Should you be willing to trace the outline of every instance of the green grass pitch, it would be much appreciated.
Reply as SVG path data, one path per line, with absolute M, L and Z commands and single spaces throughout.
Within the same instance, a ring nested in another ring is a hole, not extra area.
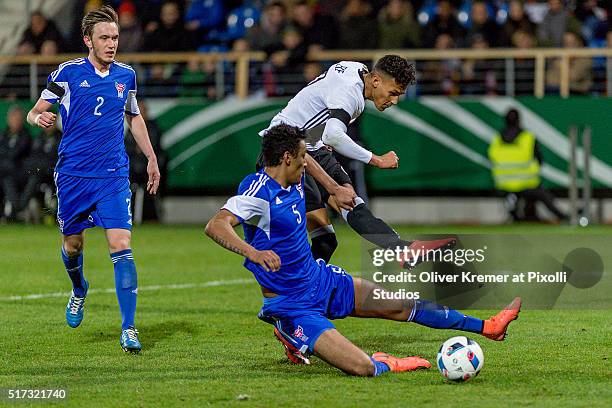
M 63 316 L 70 284 L 61 264 L 59 232 L 53 227 L 0 226 L 0 387 L 3 393 L 0 405 L 23 406 L 6 400 L 7 389 L 67 388 L 68 398 L 56 406 L 243 406 L 256 407 L 285 406 L 431 406 L 510 406 L 609 407 L 612 403 L 612 368 L 609 360 L 612 341 L 612 311 L 606 310 L 523 311 L 519 320 L 511 325 L 507 341 L 498 343 L 474 335 L 485 353 L 485 367 L 478 377 L 465 384 L 446 384 L 435 368 L 412 373 L 388 374 L 375 378 L 352 378 L 314 358 L 311 367 L 293 366 L 285 358 L 280 345 L 272 336 L 272 327 L 256 319 L 261 302 L 259 289 L 239 257 L 224 250 L 205 237 L 202 227 L 136 226 L 132 243 L 139 274 L 138 327 L 144 351 L 139 355 L 125 355 L 118 345 L 120 320 L 114 289 L 113 272 L 102 229 L 90 230 L 86 234 L 85 272 L 93 290 L 87 298 L 84 323 L 77 330 L 68 327 Z M 434 330 L 411 324 L 350 318 L 335 322 L 339 330 L 367 352 L 384 351 L 400 355 L 419 354 L 433 362 L 440 343 L 458 332 Z M 345 228 L 339 228 L 340 247 L 333 261 L 353 272 L 359 267 L 359 237 Z M 399 228 L 404 237 L 417 232 L 503 232 L 509 228 Z M 520 233 L 558 231 L 561 227 L 525 227 Z M 46 294 L 41 298 L 13 299 L 13 295 Z M 477 317 L 489 317 L 490 311 L 478 311 Z M 588 230 L 606 234 L 606 227 Z

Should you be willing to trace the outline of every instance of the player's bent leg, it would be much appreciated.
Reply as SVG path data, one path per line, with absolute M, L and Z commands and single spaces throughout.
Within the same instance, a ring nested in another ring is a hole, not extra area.
M 310 234 L 312 255 L 316 259 L 322 259 L 327 263 L 328 263 L 338 245 L 335 233 L 327 212 L 326 208 L 320 208 L 315 210 L 307 212 L 307 228 Z
M 364 279 L 353 277 L 353 281 L 355 292 L 355 309 L 353 313 L 354 317 L 377 318 L 399 321 L 413 322 L 427 327 L 439 329 L 451 329 L 477 333 L 494 340 L 501 341 L 505 339 L 507 329 L 510 323 L 518 318 L 521 305 L 521 299 L 517 298 L 501 312 L 487 320 L 483 320 L 463 314 L 458 311 L 427 300 L 402 300 L 388 299 L 391 297 L 379 295 L 386 290 L 374 283 Z
M 111 259 L 114 265 L 116 292 L 122 318 L 122 333 L 120 339 L 120 344 L 124 351 L 138 353 L 141 349 L 141 345 L 138 338 L 138 332 L 135 328 L 134 322 L 136 309 L 138 284 L 137 281 L 137 274 L 132 251 L 130 247 L 131 233 L 129 230 L 117 228 L 107 229 L 106 233 Z
M 370 318 L 378 318 L 397 321 L 408 321 L 414 308 L 414 301 L 409 299 L 395 299 L 383 298 L 382 293 L 388 292 L 383 287 L 373 282 L 357 277 L 353 277 L 353 283 L 355 295 L 355 309 L 353 313 L 353 317 Z
M 87 281 L 84 277 L 83 268 L 83 254 L 84 232 L 71 235 L 63 236 L 63 241 L 61 251 L 61 256 L 67 272 L 71 280 L 73 288 L 65 310 L 66 321 L 69 326 L 76 329 L 83 321 L 85 300 L 89 285 Z
M 333 366 L 338 368 L 348 374 L 358 376 L 373 376 L 377 373 L 375 364 L 367 354 L 347 339 L 335 329 L 329 329 L 322 333 L 316 341 L 314 347 L 314 352 L 317 356 Z

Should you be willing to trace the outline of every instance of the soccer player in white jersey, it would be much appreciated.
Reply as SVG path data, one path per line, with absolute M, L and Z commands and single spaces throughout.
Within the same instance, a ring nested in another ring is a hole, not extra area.
M 508 326 L 518 315 L 522 301 L 518 297 L 504 310 L 487 320 L 482 320 L 426 300 L 382 300 L 373 295 L 375 290 L 385 290 L 371 281 L 352 276 L 339 267 L 314 258 L 309 248 L 306 227 L 304 189 L 304 171 L 306 167 L 305 133 L 296 128 L 282 124 L 269 129 L 263 139 L 262 148 L 263 168 L 256 173 L 248 175 L 239 186 L 238 191 L 207 224 L 206 233 L 221 246 L 245 257 L 244 266 L 251 271 L 259 284 L 263 295 L 263 305 L 257 317 L 273 325 L 275 333 L 284 346 L 289 359 L 295 363 L 310 364 L 309 357 L 312 353 L 348 374 L 362 376 L 376 376 L 388 371 L 399 372 L 431 367 L 427 360 L 417 357 L 398 358 L 382 352 L 367 354 L 336 330 L 331 320 L 349 317 L 376 318 L 415 323 L 432 328 L 460 330 L 479 334 L 497 341 L 504 340 Z M 233 228 L 241 223 L 244 230 L 244 240 L 237 235 Z
M 364 238 L 383 248 L 407 247 L 417 249 L 437 249 L 453 246 L 455 241 L 451 238 L 432 241 L 405 241 L 381 219 L 375 217 L 360 197 L 354 197 L 351 179 L 332 154 L 330 148 L 349 158 L 384 169 L 398 168 L 399 159 L 395 152 L 391 151 L 379 156 L 355 143 L 346 133 L 348 125 L 363 113 L 367 100 L 371 100 L 378 111 L 382 111 L 396 104 L 409 86 L 414 84 L 416 75 L 414 65 L 397 55 L 387 55 L 378 60 L 371 73 L 363 63 L 342 61 L 333 65 L 325 72 L 311 82 L 289 101 L 288 105 L 272 119 L 270 126 L 259 133 L 261 137 L 272 127 L 281 123 L 298 127 L 306 132 L 308 171 L 305 184 L 307 217 L 314 258 L 328 262 L 338 244 L 333 227 L 326 211 L 326 203 L 341 211 L 342 216 L 353 229 Z M 354 207 L 340 198 L 328 186 L 342 186 L 353 192 Z M 405 265 L 412 268 L 422 259 L 406 259 Z
M 148 159 L 148 193 L 155 194 L 159 186 L 160 176 L 156 157 L 143 119 L 139 112 L 136 99 L 136 72 L 128 65 L 115 61 L 119 37 L 118 16 L 111 7 L 105 6 L 88 13 L 82 20 L 82 32 L 84 41 L 89 50 L 88 56 L 63 63 L 49 76 L 47 88 L 28 114 L 28 123 L 45 129 L 53 125 L 57 115 L 47 111 L 58 101 L 64 134 L 58 150 L 59 156 L 55 171 L 58 202 L 58 221 L 63 240 L 61 255 L 67 272 L 72 282 L 73 290 L 66 308 L 66 319 L 69 326 L 75 328 L 83 321 L 83 309 L 89 286 L 83 271 L 84 230 L 97 225 L 105 229 L 111 260 L 114 265 L 116 291 L 122 319 L 120 344 L 125 352 L 138 352 L 142 349 L 134 323 L 137 297 L 137 274 L 130 244 L 132 221 L 130 203 L 129 163 L 124 144 L 124 120 L 126 119 L 137 144 Z

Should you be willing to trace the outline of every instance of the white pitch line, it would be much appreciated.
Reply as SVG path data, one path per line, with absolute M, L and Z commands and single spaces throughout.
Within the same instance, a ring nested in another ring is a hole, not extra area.
M 253 284 L 257 282 L 252 278 L 250 279 L 243 279 L 225 280 L 210 281 L 201 283 L 171 284 L 167 285 L 156 285 L 142 286 L 138 288 L 138 291 L 172 290 L 185 289 L 201 288 L 247 284 Z M 49 298 L 64 297 L 70 296 L 71 292 L 54 292 L 52 293 L 35 294 L 25 295 L 17 295 L 5 297 L 0 297 L 0 301 L 15 301 L 41 299 Z M 88 291 L 88 295 L 98 293 L 115 293 L 115 288 L 99 289 L 92 288 Z

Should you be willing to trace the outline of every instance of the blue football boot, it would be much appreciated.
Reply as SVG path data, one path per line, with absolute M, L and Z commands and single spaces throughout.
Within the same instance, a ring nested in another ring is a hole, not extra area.
M 122 330 L 122 333 L 120 339 L 120 344 L 122 348 L 125 352 L 135 353 L 139 353 L 142 347 L 139 341 L 138 336 L 138 332 L 132 325 L 126 329 Z
M 87 292 L 89 286 L 87 281 L 85 279 L 85 296 L 81 297 L 76 296 L 73 291 L 69 299 L 68 303 L 66 307 L 66 320 L 68 325 L 73 328 L 77 328 L 81 323 L 83 319 L 84 314 L 83 310 Z

